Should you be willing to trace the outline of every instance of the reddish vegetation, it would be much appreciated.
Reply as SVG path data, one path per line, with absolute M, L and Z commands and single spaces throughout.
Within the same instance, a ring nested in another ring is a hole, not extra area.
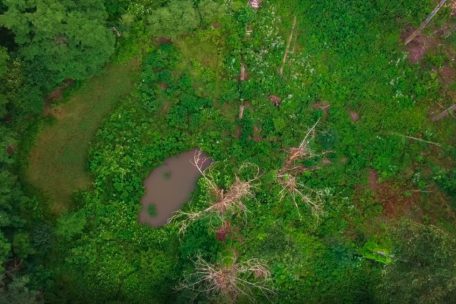
M 408 57 L 411 62 L 416 64 L 421 61 L 428 50 L 437 43 L 435 39 L 431 37 L 426 36 L 420 33 L 416 38 L 407 45 Z M 404 40 L 416 29 L 410 29 L 405 31 L 402 36 Z
M 439 74 L 441 78 L 443 83 L 448 85 L 449 84 L 453 83 L 456 79 L 456 70 L 448 66 L 444 66 L 446 67 L 442 67 L 439 71 Z
M 321 161 L 322 164 L 325 165 L 331 165 L 332 163 L 332 161 L 331 160 L 327 158 L 323 158 Z
M 49 104 L 50 103 L 54 102 L 62 98 L 64 93 L 66 89 L 73 85 L 75 81 L 71 79 L 65 79 L 62 84 L 51 92 L 46 98 L 46 100 Z
M 328 115 L 330 107 L 330 104 L 328 102 L 324 101 L 320 101 L 312 105 L 312 108 L 316 110 L 320 110 L 323 111 L 323 118 L 326 118 Z
M 352 121 L 353 122 L 357 122 L 360 118 L 359 114 L 356 112 L 352 111 L 351 110 L 349 114 Z
M 281 102 L 282 102 L 281 98 L 275 95 L 271 95 L 270 94 L 269 99 L 272 103 L 273 105 L 277 107 L 280 106 Z
M 167 37 L 165 37 L 161 36 L 163 37 L 158 37 L 155 39 L 155 43 L 159 45 L 168 44 L 172 44 L 172 39 Z
M 249 0 L 249 4 L 252 8 L 257 9 L 259 9 L 261 5 L 262 0 Z
M 415 192 L 409 197 L 405 197 L 401 190 L 397 185 L 385 183 L 379 184 L 379 188 L 376 192 L 377 199 L 381 202 L 383 206 L 384 214 L 389 217 L 394 217 L 402 215 L 409 211 L 414 202 L 415 204 L 419 198 L 419 192 Z
M 9 145 L 6 150 L 7 154 L 10 156 L 12 156 L 15 152 L 15 147 L 13 145 Z
M 239 77 L 240 81 L 245 81 L 249 79 L 249 75 L 246 67 L 245 64 L 241 64 L 240 72 L 240 76 Z
M 370 190 L 374 193 L 376 200 L 382 204 L 383 208 L 383 212 L 385 216 L 390 217 L 397 217 L 402 215 L 408 212 L 413 204 L 417 202 L 419 198 L 419 192 L 415 192 L 408 196 L 403 195 L 404 190 L 398 185 L 393 183 L 387 182 L 379 182 L 378 173 L 374 170 L 370 170 L 368 177 L 368 183 Z
M 165 90 L 170 86 L 166 83 L 162 82 L 163 83 L 159 83 L 159 85 L 160 89 Z
M 371 169 L 370 171 L 369 169 L 368 182 L 369 187 L 372 191 L 376 191 L 378 188 L 379 183 L 378 178 L 378 174 L 375 170 Z
M 235 137 L 239 139 L 239 137 L 240 139 L 242 135 L 242 131 L 241 126 L 238 125 L 235 130 Z
M 216 232 L 216 239 L 220 241 L 225 241 L 227 237 L 227 236 L 231 231 L 231 224 L 228 222 L 224 222 L 221 227 L 218 228 Z
M 256 126 L 254 126 L 253 135 L 253 140 L 256 142 L 258 142 L 262 141 L 261 130 L 261 128 Z

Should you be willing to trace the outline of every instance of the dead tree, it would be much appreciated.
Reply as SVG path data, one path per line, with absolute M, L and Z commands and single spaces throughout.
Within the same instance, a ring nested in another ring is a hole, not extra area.
M 208 176 L 203 168 L 203 165 L 206 161 L 201 153 L 195 153 L 193 164 L 201 174 L 209 189 L 214 199 L 207 208 L 199 211 L 184 212 L 180 210 L 174 216 L 170 218 L 169 222 L 175 222 L 178 224 L 180 233 L 184 233 L 188 227 L 190 225 L 195 221 L 207 217 L 214 216 L 218 223 L 220 222 L 224 222 L 226 217 L 233 215 L 242 215 L 246 216 L 247 208 L 243 202 L 245 198 L 253 196 L 253 182 L 259 178 L 259 168 L 255 165 L 247 163 L 242 165 L 239 169 L 240 172 L 247 167 L 251 166 L 255 169 L 255 173 L 252 179 L 245 181 L 236 176 L 232 185 L 226 190 L 219 187 L 210 176 Z
M 446 0 L 441 0 L 437 6 L 434 9 L 421 24 L 419 28 L 412 33 L 405 41 L 405 45 L 407 45 L 417 37 L 426 27 L 431 21 L 433 18 L 445 4 L 448 1 Z
M 261 6 L 261 4 L 262 0 L 249 0 L 249 4 L 253 9 L 258 10 Z
M 456 104 L 453 104 L 453 105 L 446 109 L 440 113 L 432 117 L 432 121 L 435 122 L 443 119 L 450 115 L 454 112 L 456 112 Z
M 297 210 L 300 217 L 301 217 L 300 208 L 298 202 L 303 202 L 310 210 L 313 216 L 318 220 L 323 213 L 323 200 L 325 191 L 318 190 L 314 190 L 298 182 L 298 174 L 305 171 L 316 170 L 320 168 L 316 167 L 307 167 L 297 164 L 298 161 L 315 158 L 332 152 L 331 151 L 319 154 L 316 154 L 310 147 L 310 143 L 314 136 L 315 129 L 319 121 L 317 121 L 308 131 L 298 147 L 291 148 L 282 168 L 279 171 L 277 175 L 277 180 L 282 189 L 279 193 L 280 201 L 284 200 L 286 197 L 290 197 Z
M 227 263 L 219 264 L 211 264 L 198 256 L 194 263 L 195 267 L 195 271 L 184 277 L 184 280 L 179 284 L 178 289 L 188 289 L 198 293 L 202 293 L 209 297 L 214 296 L 220 296 L 226 299 L 233 304 L 240 296 L 244 296 L 252 301 L 254 290 L 260 291 L 263 295 L 267 296 L 273 293 L 272 289 L 267 287 L 271 276 L 270 272 L 263 262 L 256 259 L 252 259 L 242 262 L 238 262 L 235 257 Z

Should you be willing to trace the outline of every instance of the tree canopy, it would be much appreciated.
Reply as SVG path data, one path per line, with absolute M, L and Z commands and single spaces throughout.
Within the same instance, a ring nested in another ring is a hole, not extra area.
M 89 1 L 90 0 L 79 1 L 67 0 L 63 1 L 45 0 L 40 1 L 24 0 L 5 0 L 4 3 L 7 8 L 6 12 L 0 16 L 0 24 L 14 32 L 16 42 L 20 47 L 20 54 L 23 59 L 30 64 L 30 70 L 37 69 L 42 73 L 33 72 L 35 76 L 52 79 L 51 86 L 68 78 L 79 80 L 83 79 L 91 75 L 100 68 L 114 51 L 114 35 L 105 25 L 108 16 L 101 0 Z

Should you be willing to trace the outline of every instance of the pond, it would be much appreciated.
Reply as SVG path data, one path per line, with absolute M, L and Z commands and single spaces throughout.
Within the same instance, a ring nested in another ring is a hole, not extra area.
M 195 188 L 197 180 L 202 175 L 193 164 L 195 155 L 199 153 L 206 159 L 202 166 L 203 169 L 207 168 L 212 161 L 203 153 L 198 150 L 192 150 L 167 159 L 161 166 L 153 170 L 144 183 L 145 193 L 141 200 L 142 208 L 138 219 L 141 223 L 156 227 L 165 225 L 174 212 L 180 209 L 184 203 L 190 199 L 191 195 Z

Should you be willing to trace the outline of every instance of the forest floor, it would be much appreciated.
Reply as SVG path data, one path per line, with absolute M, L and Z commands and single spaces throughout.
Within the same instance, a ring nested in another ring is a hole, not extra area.
M 127 97 L 135 87 L 140 69 L 140 62 L 136 58 L 129 61 L 110 64 L 99 74 L 86 82 L 70 96 L 68 100 L 53 107 L 49 112 L 53 119 L 51 124 L 43 126 L 37 137 L 29 157 L 29 163 L 26 173 L 26 178 L 35 187 L 49 200 L 49 209 L 54 214 L 61 214 L 70 208 L 72 195 L 77 191 L 90 187 L 91 179 L 87 171 L 87 156 L 90 144 L 92 139 L 103 120 L 122 99 Z

